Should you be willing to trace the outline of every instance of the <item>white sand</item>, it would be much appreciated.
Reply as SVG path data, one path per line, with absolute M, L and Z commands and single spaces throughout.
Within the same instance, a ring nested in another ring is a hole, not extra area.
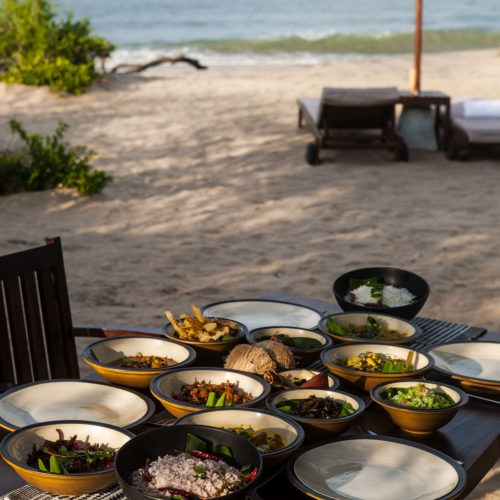
M 331 286 L 336 276 L 355 267 L 387 265 L 411 269 L 429 280 L 432 294 L 420 315 L 500 330 L 500 204 L 498 194 L 500 182 L 499 150 L 473 156 L 468 162 L 449 162 L 441 152 L 411 151 L 410 163 L 394 162 L 386 151 L 325 151 L 323 165 L 313 168 L 304 163 L 304 149 L 311 136 L 297 127 L 296 97 L 318 97 L 323 86 L 392 86 L 407 89 L 411 55 L 336 62 L 327 65 L 168 71 L 112 76 L 84 96 L 60 98 L 43 88 L 0 85 L 0 148 L 13 147 L 19 142 L 9 133 L 8 120 L 15 117 L 29 131 L 52 133 L 59 118 L 71 125 L 66 138 L 73 144 L 84 144 L 99 153 L 92 164 L 116 177 L 102 194 L 87 199 L 65 189 L 0 197 L 0 255 L 42 244 L 45 236 L 61 235 L 74 322 L 162 326 L 165 308 L 181 314 L 192 302 L 200 306 L 213 301 L 257 296 L 275 290 L 333 301 Z M 500 98 L 500 58 L 496 49 L 448 54 L 424 54 L 422 70 L 422 89 L 443 91 L 452 96 L 483 96 Z M 481 492 L 467 498 L 489 500 L 500 497 L 500 468 L 496 468 Z

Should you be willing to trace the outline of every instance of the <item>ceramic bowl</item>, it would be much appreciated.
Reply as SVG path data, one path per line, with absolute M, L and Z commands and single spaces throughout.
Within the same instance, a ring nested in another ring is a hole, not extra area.
M 88 364 L 102 377 L 112 383 L 137 388 L 147 388 L 154 377 L 159 374 L 174 369 L 191 365 L 196 360 L 196 353 L 193 348 L 167 339 L 135 336 L 107 338 L 96 342 L 86 347 L 83 352 L 83 359 Z M 177 362 L 169 367 L 153 368 L 132 368 L 109 364 L 120 358 L 133 356 L 140 354 L 147 356 L 154 355 L 173 359 Z
M 249 343 L 255 344 L 261 341 L 265 337 L 276 335 L 285 335 L 291 338 L 309 338 L 318 341 L 321 345 L 317 347 L 309 348 L 304 348 L 288 346 L 294 356 L 297 367 L 304 367 L 308 366 L 313 362 L 317 360 L 322 350 L 331 346 L 333 342 L 329 336 L 323 333 L 301 328 L 289 327 L 267 327 L 253 330 L 247 333 L 246 338 Z
M 465 488 L 467 476 L 463 467 L 450 457 L 428 446 L 399 438 L 380 436 L 344 435 L 330 440 L 311 444 L 296 451 L 287 462 L 286 469 L 287 477 L 298 490 L 317 500 L 350 499 L 377 500 L 408 500 L 429 499 L 449 500 L 456 499 Z
M 459 381 L 463 389 L 472 393 L 497 396 L 500 394 L 500 342 L 488 342 L 484 341 L 476 342 L 465 341 L 467 342 L 456 342 L 435 346 L 427 352 L 435 360 L 435 369 L 445 375 Z
M 304 429 L 307 441 L 322 439 L 335 436 L 343 432 L 365 409 L 365 403 L 358 397 L 341 391 L 321 389 L 298 389 L 286 389 L 270 396 L 267 400 L 267 405 L 269 409 L 279 415 L 283 415 L 293 419 L 301 425 Z M 321 398 L 330 397 L 337 401 L 350 403 L 355 410 L 351 415 L 332 419 L 308 418 L 290 414 L 282 411 L 276 406 L 279 402 L 292 399 L 305 399 L 312 395 Z
M 369 391 L 373 386 L 383 382 L 393 381 L 397 381 L 408 378 L 414 378 L 422 376 L 433 368 L 434 362 L 430 356 L 422 352 L 402 346 L 382 344 L 362 343 L 352 343 L 348 344 L 342 344 L 333 347 L 321 353 L 321 359 L 323 363 L 332 373 L 345 380 L 358 389 Z M 380 353 L 395 358 L 406 360 L 410 352 L 413 352 L 413 357 L 412 364 L 414 369 L 408 372 L 396 373 L 391 373 L 369 372 L 339 365 L 340 360 L 358 356 L 364 352 Z
M 450 385 L 416 379 L 409 380 L 385 382 L 372 387 L 370 394 L 372 400 L 381 406 L 388 414 L 394 423 L 405 431 L 414 434 L 429 434 L 448 423 L 453 418 L 460 408 L 466 404 L 469 399 L 466 393 L 459 389 Z M 390 388 L 405 388 L 415 386 L 418 384 L 424 384 L 426 388 L 435 391 L 443 392 L 451 397 L 455 403 L 448 407 L 436 409 L 420 409 L 394 404 L 387 401 L 383 396 L 384 391 Z
M 423 332 L 419 326 L 406 320 L 386 314 L 377 313 L 355 312 L 345 312 L 341 313 L 332 314 L 321 319 L 318 326 L 319 330 L 340 342 L 366 342 L 384 344 L 408 344 L 414 342 L 422 336 Z M 399 338 L 370 338 L 355 336 L 342 335 L 331 331 L 328 325 L 328 319 L 331 318 L 341 326 L 345 328 L 350 324 L 355 326 L 367 324 L 369 316 L 373 318 L 381 324 L 388 328 L 407 334 L 403 337 Z
M 222 357 L 226 355 L 234 346 L 245 341 L 245 337 L 248 331 L 245 325 L 236 321 L 232 320 L 237 326 L 239 331 L 231 340 L 223 340 L 211 342 L 202 342 L 180 339 L 177 333 L 169 321 L 163 328 L 164 335 L 169 339 L 189 346 L 195 349 L 197 356 L 197 364 L 201 366 L 220 366 L 222 363 Z
M 296 369 L 279 372 L 279 375 L 285 377 L 290 377 L 294 379 L 309 381 L 315 376 L 323 372 L 315 370 L 310 370 L 304 368 L 300 369 Z M 323 388 L 327 388 L 330 390 L 334 390 L 338 388 L 340 384 L 340 380 L 331 373 L 329 372 L 324 372 L 327 377 L 327 387 L 321 387 Z M 284 386 L 277 384 L 272 385 L 279 388 L 283 388 Z M 284 388 L 290 388 L 289 386 Z
M 26 426 L 11 433 L 4 438 L 0 446 L 0 453 L 7 463 L 12 466 L 19 476 L 28 483 L 46 492 L 59 495 L 81 495 L 95 492 L 111 485 L 116 481 L 115 471 L 114 467 L 103 471 L 84 473 L 59 474 L 41 471 L 26 465 L 27 455 L 32 452 L 34 443 L 42 445 L 45 440 L 56 441 L 59 437 L 56 429 L 61 429 L 64 439 L 69 439 L 76 434 L 78 441 L 104 445 L 118 449 L 135 436 L 130 432 L 111 425 L 89 422 L 66 420 L 68 421 L 54 421 Z
M 338 277 L 333 284 L 333 293 L 340 307 L 345 311 L 352 311 L 386 313 L 398 317 L 406 319 L 412 319 L 417 315 L 424 305 L 430 293 L 430 288 L 427 282 L 420 276 L 410 271 L 389 267 L 371 267 L 353 270 Z M 417 297 L 411 304 L 399 307 L 395 307 L 389 308 L 364 306 L 353 303 L 346 299 L 349 289 L 349 285 L 350 279 L 366 279 L 380 277 L 384 279 L 385 285 L 391 285 L 400 288 L 404 288 Z
M 234 433 L 213 427 L 198 425 L 182 425 L 157 428 L 141 434 L 132 439 L 119 449 L 115 460 L 116 474 L 120 485 L 129 500 L 144 500 L 157 499 L 158 497 L 151 494 L 143 493 L 129 483 L 129 479 L 132 473 L 138 469 L 143 468 L 148 459 L 152 461 L 167 454 L 177 454 L 181 451 L 186 449 L 187 435 L 189 432 L 202 440 L 213 445 L 223 445 L 229 448 L 233 458 L 239 466 L 249 465 L 251 470 L 257 468 L 256 478 L 237 491 L 223 496 L 211 497 L 223 500 L 235 500 L 247 498 L 249 491 L 261 475 L 262 469 L 262 457 L 256 447 L 246 439 Z
M 155 410 L 154 402 L 149 398 L 131 389 L 118 387 L 105 383 L 74 379 L 54 379 L 34 382 L 18 386 L 0 395 L 0 426 L 10 431 L 36 423 L 42 423 L 55 420 L 82 420 L 110 424 L 122 428 L 133 428 L 139 426 L 151 417 Z
M 269 470 L 283 463 L 291 453 L 303 443 L 305 434 L 302 428 L 298 423 L 291 419 L 266 410 L 250 408 L 249 409 L 235 408 L 236 409 L 204 410 L 188 414 L 175 421 L 174 425 L 184 425 L 188 424 L 205 425 L 214 427 L 227 428 L 241 427 L 246 428 L 251 427 L 254 431 L 265 430 L 272 431 L 280 435 L 285 444 L 285 447 L 273 451 L 261 452 L 265 469 Z
M 210 367 L 195 367 L 175 370 L 157 376 L 151 381 L 150 388 L 152 393 L 171 414 L 177 417 L 181 417 L 189 413 L 206 409 L 206 406 L 182 402 L 172 397 L 181 391 L 182 385 L 191 384 L 196 381 L 219 384 L 228 381 L 235 384 L 244 391 L 252 396 L 252 400 L 236 406 L 241 407 L 250 407 L 255 406 L 265 399 L 269 395 L 271 388 L 270 384 L 257 375 L 234 370 Z

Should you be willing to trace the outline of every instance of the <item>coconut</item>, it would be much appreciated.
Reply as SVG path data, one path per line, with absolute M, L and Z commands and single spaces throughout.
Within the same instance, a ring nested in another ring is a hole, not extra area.
M 238 370 L 257 374 L 272 382 L 277 368 L 276 364 L 266 350 L 255 345 L 243 344 L 239 344 L 233 348 L 227 357 L 224 366 L 225 368 Z
M 293 354 L 289 348 L 281 342 L 272 340 L 265 340 L 254 344 L 258 347 L 263 349 L 267 352 L 278 368 L 280 370 L 286 370 L 295 368 L 295 360 Z

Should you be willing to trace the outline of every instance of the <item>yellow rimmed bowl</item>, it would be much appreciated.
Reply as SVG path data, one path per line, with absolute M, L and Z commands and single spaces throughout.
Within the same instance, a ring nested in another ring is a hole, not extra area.
M 236 370 L 225 369 L 212 367 L 193 367 L 175 370 L 159 375 L 152 380 L 150 384 L 150 390 L 154 397 L 159 400 L 166 410 L 176 417 L 181 417 L 189 413 L 207 409 L 206 406 L 184 402 L 175 399 L 174 395 L 179 394 L 184 385 L 204 381 L 207 383 L 219 384 L 229 382 L 234 384 L 248 394 L 252 396 L 252 400 L 235 406 L 240 407 L 252 407 L 257 405 L 269 395 L 271 388 L 270 384 L 260 377 L 256 375 Z
M 248 332 L 247 326 L 231 319 L 237 325 L 238 333 L 232 338 L 228 340 L 224 340 L 209 342 L 205 342 L 193 341 L 179 338 L 178 334 L 169 321 L 163 328 L 164 335 L 169 339 L 191 347 L 195 349 L 197 356 L 197 364 L 204 366 L 220 366 L 222 363 L 222 357 L 226 355 L 234 346 L 245 341 L 245 337 Z M 227 318 L 218 318 L 222 320 Z
M 154 377 L 169 370 L 188 366 L 194 363 L 196 356 L 195 350 L 191 347 L 177 342 L 162 338 L 132 336 L 105 338 L 86 347 L 83 352 L 83 359 L 88 364 L 102 377 L 112 383 L 137 388 L 147 388 Z M 138 355 L 168 357 L 176 361 L 176 363 L 167 367 L 153 368 L 136 368 L 117 366 L 110 363 L 120 358 Z
M 232 428 L 239 427 L 246 428 L 251 427 L 254 431 L 267 430 L 279 434 L 284 442 L 286 443 L 284 447 L 276 450 L 264 452 L 259 450 L 262 456 L 264 468 L 268 470 L 272 469 L 286 461 L 286 460 L 291 453 L 300 447 L 304 440 L 305 434 L 300 424 L 290 418 L 276 414 L 268 410 L 257 409 L 253 408 L 227 408 L 229 409 L 211 410 L 204 410 L 191 413 L 174 421 L 174 425 L 184 425 L 188 424 L 205 425 L 221 428 Z M 259 448 L 258 443 L 252 441 Z
M 365 404 L 362 399 L 354 395 L 341 391 L 335 390 L 319 389 L 295 388 L 281 391 L 268 397 L 267 402 L 268 409 L 280 415 L 286 416 L 296 421 L 303 427 L 306 437 L 306 441 L 310 441 L 318 439 L 323 439 L 336 436 L 341 433 L 353 423 L 365 409 Z M 319 398 L 331 397 L 338 402 L 351 404 L 355 411 L 351 414 L 343 417 L 329 419 L 315 418 L 309 418 L 290 414 L 279 409 L 277 405 L 283 401 L 294 399 L 305 399 L 313 395 Z
M 338 313 L 332 314 L 321 319 L 318 325 L 319 330 L 336 340 L 342 342 L 367 342 L 381 344 L 407 344 L 412 343 L 419 339 L 423 334 L 422 329 L 417 325 L 407 320 L 386 314 L 376 313 L 352 312 Z M 396 330 L 406 336 L 399 338 L 369 338 L 358 336 L 341 335 L 330 330 L 328 326 L 328 319 L 331 318 L 341 326 L 345 328 L 349 325 L 367 325 L 368 317 L 372 317 L 383 326 L 392 330 Z
M 404 346 L 383 344 L 363 343 L 349 343 L 335 346 L 321 353 L 321 361 L 332 373 L 343 379 L 356 388 L 367 391 L 379 383 L 419 377 L 430 371 L 434 365 L 432 357 L 425 353 Z M 412 364 L 414 369 L 410 371 L 398 373 L 390 373 L 370 372 L 356 369 L 340 365 L 340 361 L 346 359 L 357 356 L 365 352 L 380 353 L 386 355 L 392 358 L 399 358 L 406 361 L 410 352 L 413 352 Z
M 255 329 L 247 333 L 246 338 L 249 343 L 255 344 L 263 340 L 267 337 L 279 335 L 285 335 L 291 338 L 306 338 L 316 340 L 321 344 L 317 347 L 309 348 L 304 348 L 287 345 L 287 346 L 293 354 L 296 362 L 296 367 L 306 367 L 318 359 L 320 353 L 325 349 L 331 346 L 333 342 L 329 336 L 321 332 L 295 327 L 278 327 L 268 327 Z
M 441 383 L 426 381 L 419 379 L 410 379 L 412 380 L 386 382 L 376 385 L 371 389 L 370 394 L 373 401 L 381 406 L 388 414 L 395 424 L 405 431 L 414 434 L 430 434 L 435 430 L 447 424 L 455 415 L 469 400 L 468 395 L 463 391 L 453 386 Z M 393 389 L 413 387 L 419 384 L 423 384 L 427 390 L 441 392 L 446 394 L 455 402 L 451 406 L 433 409 L 423 409 L 410 407 L 393 403 L 384 398 L 384 392 L 390 388 Z
M 116 481 L 115 467 L 102 471 L 82 473 L 59 474 L 41 471 L 26 465 L 28 454 L 32 452 L 34 444 L 43 445 L 45 440 L 55 441 L 59 438 L 56 428 L 62 431 L 64 439 L 69 439 L 73 436 L 77 435 L 77 440 L 83 443 L 100 444 L 114 449 L 118 449 L 135 436 L 132 432 L 110 425 L 101 423 L 72 420 L 57 421 L 33 424 L 14 431 L 5 437 L 0 444 L 0 454 L 24 481 L 44 491 L 58 495 L 82 495 L 96 492 L 109 486 Z

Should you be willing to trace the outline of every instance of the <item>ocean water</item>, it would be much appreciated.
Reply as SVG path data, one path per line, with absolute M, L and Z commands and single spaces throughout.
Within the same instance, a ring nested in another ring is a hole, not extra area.
M 184 55 L 197 58 L 206 65 L 247 64 L 312 63 L 342 57 L 357 57 L 361 55 L 407 53 L 413 51 L 413 33 L 415 22 L 415 0 L 157 0 L 58 0 L 57 5 L 58 11 L 64 14 L 73 11 L 75 19 L 88 18 L 94 32 L 116 44 L 117 48 L 111 62 L 145 62 L 161 55 Z M 423 17 L 423 50 L 427 52 L 447 50 L 500 47 L 500 0 L 424 0 Z

